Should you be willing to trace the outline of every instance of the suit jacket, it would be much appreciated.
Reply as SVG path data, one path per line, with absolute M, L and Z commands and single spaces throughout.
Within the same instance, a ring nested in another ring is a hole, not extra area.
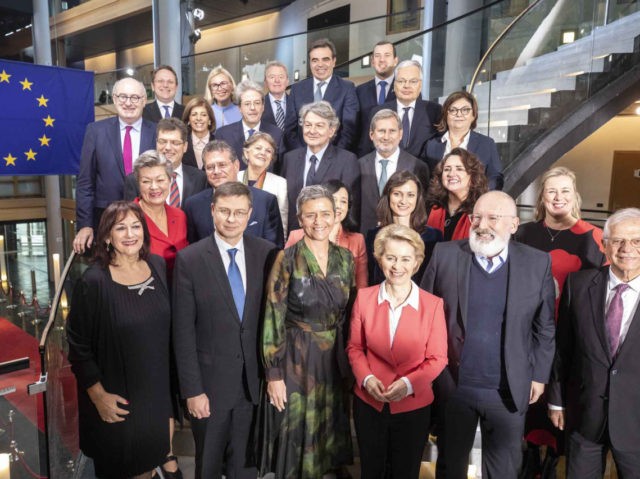
M 360 111 L 359 114 L 359 131 L 361 134 L 365 132 L 368 134 L 370 126 L 371 110 L 378 105 L 378 95 L 376 91 L 375 79 L 372 79 L 364 83 L 363 83 L 356 87 L 356 94 L 358 99 Z M 387 85 L 385 103 L 396 99 L 393 80 L 390 85 Z
M 276 196 L 283 226 L 284 235 L 286 236 L 288 229 L 288 208 L 287 187 L 287 183 L 285 179 L 277 175 L 267 171 L 263 184 L 261 189 Z M 244 177 L 246 170 L 244 171 L 238 171 L 237 180 L 244 183 Z
M 183 180 L 183 189 L 181 192 L 181 205 L 184 206 L 185 201 L 190 197 L 209 187 L 208 186 L 206 175 L 203 171 L 187 165 L 182 164 Z M 139 188 L 134 173 L 130 173 L 125 179 L 124 198 L 125 199 L 130 201 L 139 196 Z
M 360 168 L 361 180 L 360 223 L 360 231 L 364 234 L 369 230 L 377 226 L 378 222 L 376 212 L 376 208 L 380 199 L 378 184 L 375 168 L 376 152 L 374 151 L 358 159 Z M 430 172 L 426 164 L 403 150 L 400 150 L 397 167 L 396 171 L 408 171 L 412 172 L 418 176 L 424 192 L 429 188 Z M 426 198 L 426 194 L 422 195 Z
M 125 176 L 120 135 L 119 117 L 113 117 L 89 124 L 86 130 L 81 153 L 80 170 L 77 178 L 76 199 L 76 218 L 78 230 L 84 227 L 91 227 L 96 229 L 98 225 L 94 223 L 94 208 L 105 209 L 111 202 L 124 199 L 124 182 Z M 156 141 L 156 128 L 154 123 L 143 120 L 141 125 L 140 148 L 138 152 L 133 152 L 134 161 L 139 154 L 149 149 L 154 149 Z
M 250 187 L 252 197 L 252 211 L 245 234 L 260 237 L 274 244 L 279 248 L 283 248 L 284 236 L 277 200 L 275 196 L 265 191 Z M 208 188 L 186 200 L 183 209 L 187 217 L 187 238 L 190 243 L 194 243 L 212 234 L 214 229 L 211 207 L 214 189 Z
M 504 182 L 501 163 L 496 144 L 492 138 L 471 130 L 467 147 L 468 152 L 474 153 L 485 166 L 485 172 L 489 181 L 489 188 L 493 190 L 501 190 L 503 186 Z M 446 144 L 441 141 L 442 134 L 429 140 L 425 146 L 425 150 L 422 155 L 426 160 L 432 171 L 444 156 Z
M 412 155 L 425 161 L 424 152 L 424 148 L 427 141 L 436 135 L 437 131 L 434 125 L 440 120 L 442 113 L 442 107 L 437 103 L 423 100 L 419 97 L 416 101 L 414 114 L 410 130 L 409 145 L 405 150 Z M 362 156 L 374 150 L 374 146 L 369 136 L 369 127 L 361 131 L 360 143 L 358 149 L 358 155 Z M 398 99 L 394 99 L 372 108 L 367 123 L 368 125 L 375 114 L 382 109 L 389 109 L 397 113 Z
M 326 88 L 323 99 L 331 104 L 340 120 L 340 126 L 332 142 L 337 147 L 350 150 L 357 140 L 357 127 L 359 106 L 354 84 L 337 76 L 335 72 Z M 298 124 L 300 108 L 304 105 L 314 102 L 314 81 L 311 77 L 292 85 L 290 94 L 287 100 L 287 110 L 285 122 L 285 143 L 288 151 L 305 146 L 301 129 Z
M 198 168 L 197 162 L 194 151 L 192 134 L 190 130 L 187 137 L 187 141 L 188 145 L 187 150 L 184 154 L 182 160 L 183 165 L 187 165 L 197 169 L 202 169 L 205 167 Z M 214 132 L 211 132 L 209 136 L 209 141 L 214 140 Z
M 264 97 L 264 110 L 261 121 L 269 122 L 272 125 L 277 126 L 275 116 L 268 93 Z M 283 109 L 285 116 L 285 126 L 287 119 L 287 115 L 289 111 L 287 107 Z M 288 102 L 288 95 L 287 97 L 287 104 Z
M 384 404 L 374 399 L 363 387 L 363 382 L 366 377 L 372 374 L 387 387 L 400 377 L 406 377 L 412 385 L 413 393 L 399 401 L 388 403 L 392 414 L 410 411 L 427 406 L 434 401 L 432 383 L 441 372 L 447 363 L 447 332 L 442 299 L 436 297 L 423 290 L 419 290 L 419 306 L 417 310 L 410 306 L 405 306 L 402 311 L 399 323 L 391 346 L 389 326 L 389 302 L 378 303 L 380 285 L 359 290 L 352 312 L 347 352 L 355 378 L 354 393 L 361 399 L 377 410 L 382 411 Z
M 506 305 L 503 338 L 503 360 L 510 392 L 518 411 L 523 412 L 527 410 L 530 394 L 531 382 L 548 383 L 555 349 L 554 339 L 555 327 L 554 322 L 555 290 L 551 272 L 551 262 L 548 254 L 511 240 L 508 247 L 508 263 L 502 267 L 508 267 L 508 294 Z M 468 303 L 470 269 L 473 256 L 468 240 L 438 243 L 435 248 L 422 280 L 421 287 L 435 295 L 443 298 L 448 331 L 448 365 L 435 383 L 436 395 L 445 399 L 455 390 L 465 336 L 465 328 L 469 314 Z
M 341 149 L 329 144 L 326 149 L 315 176 L 315 183 L 319 184 L 332 179 L 337 179 L 343 182 L 350 191 L 353 202 L 352 207 L 354 220 L 359 217 L 360 179 L 360 172 L 356 156 L 352 153 Z M 283 159 L 280 175 L 287 180 L 289 209 L 288 220 L 289 229 L 296 229 L 299 224 L 296 213 L 296 203 L 297 197 L 304 185 L 304 167 L 307 148 L 303 147 L 286 153 Z
M 245 140 L 243 123 L 242 121 L 223 126 L 216 130 L 215 135 L 215 139 L 224 141 L 230 145 L 235 151 L 237 156 L 240 161 L 242 170 L 246 169 L 247 165 L 243 158 L 243 147 Z M 283 150 L 283 138 L 282 131 L 276 126 L 261 120 L 259 130 L 272 136 L 277 146 L 277 155 Z M 274 157 L 274 164 L 278 159 Z
M 637 384 L 640 373 L 640 308 L 636 310 L 625 338 L 619 347 L 617 355 L 613 358 L 610 353 L 605 320 L 605 308 L 610 268 L 606 266 L 598 269 L 583 270 L 570 274 L 565 282 L 559 306 L 557 340 L 557 348 L 548 396 L 548 403 L 566 407 L 567 421 L 588 440 L 599 443 L 606 427 L 613 448 L 623 450 L 637 450 L 640 438 L 640 389 Z
M 164 118 L 164 111 L 161 112 L 160 107 L 155 99 L 151 102 L 146 104 L 143 110 L 143 117 L 144 119 L 154 123 L 158 123 L 162 119 Z M 171 117 L 181 120 L 184 112 L 184 105 L 174 101 L 174 108 L 173 106 Z
M 212 412 L 232 409 L 242 392 L 244 382 L 254 405 L 259 398 L 260 370 L 258 351 L 258 337 L 263 306 L 264 284 L 277 251 L 273 244 L 250 235 L 243 236 L 246 265 L 246 291 L 243 317 L 239 318 L 226 271 L 215 240 L 212 235 L 178 252 L 176 260 L 173 287 L 173 344 L 182 398 L 190 398 L 206 392 L 209 398 Z

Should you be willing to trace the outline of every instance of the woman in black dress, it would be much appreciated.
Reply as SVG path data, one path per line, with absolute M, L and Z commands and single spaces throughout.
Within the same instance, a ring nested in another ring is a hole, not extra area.
M 88 268 L 75 287 L 67 327 L 69 359 L 78 384 L 80 447 L 84 454 L 93 459 L 96 477 L 101 478 L 150 478 L 155 467 L 163 463 L 169 450 L 169 423 L 166 418 L 171 414 L 169 383 L 170 306 L 164 261 L 159 257 L 149 255 L 149 233 L 140 207 L 134 203 L 119 201 L 112 204 L 106 209 L 100 221 L 92 266 Z

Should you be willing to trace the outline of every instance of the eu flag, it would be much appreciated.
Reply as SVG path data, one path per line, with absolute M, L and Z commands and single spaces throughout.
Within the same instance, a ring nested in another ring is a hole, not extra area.
M 93 73 L 71 69 L 0 60 L 0 175 L 35 175 L 78 174 L 81 149 L 86 125 L 94 120 L 94 96 Z

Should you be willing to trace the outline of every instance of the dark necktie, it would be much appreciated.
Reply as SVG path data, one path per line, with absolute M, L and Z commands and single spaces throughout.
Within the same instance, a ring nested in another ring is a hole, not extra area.
M 387 170 L 387 166 L 390 160 L 382 159 L 380 161 L 381 168 L 381 172 L 380 177 L 378 183 L 379 194 L 382 196 L 384 188 L 387 182 L 388 176 Z
M 383 80 L 379 82 L 380 90 L 379 96 L 378 99 L 378 104 L 380 105 L 384 103 L 385 102 L 386 94 L 386 90 L 387 82 Z
M 412 107 L 403 107 L 404 113 L 402 120 L 403 135 L 402 136 L 402 149 L 406 149 L 408 146 L 410 138 L 410 129 L 409 112 Z
M 175 208 L 180 208 L 180 194 L 176 179 L 177 177 L 177 173 L 173 171 L 172 176 L 172 180 L 170 189 L 169 202 L 170 206 L 177 207 Z
M 282 130 L 284 130 L 285 118 L 284 110 L 283 109 L 281 104 L 281 100 L 275 100 L 276 106 L 276 113 L 275 120 L 278 127 Z
M 132 126 L 126 126 L 125 129 L 126 130 L 123 145 L 123 152 L 122 150 L 125 175 L 131 174 L 132 170 L 132 165 L 133 159 L 131 134 Z
M 248 135 L 247 139 L 248 139 L 255 133 L 255 129 L 249 129 L 248 131 Z
M 315 184 L 315 177 L 316 169 L 317 157 L 314 155 L 312 155 L 309 160 L 311 164 L 310 164 L 306 179 L 305 186 L 309 186 Z
M 170 108 L 169 106 L 165 105 L 163 105 L 163 109 L 165 110 L 164 118 L 169 118 L 171 117 Z
M 322 88 L 326 83 L 327 82 L 322 81 L 317 84 L 317 88 L 314 94 L 314 101 L 320 101 L 323 99 Z
M 614 288 L 615 292 L 606 314 L 606 326 L 609 339 L 610 352 L 613 359 L 615 357 L 619 347 L 621 326 L 624 309 L 623 305 L 622 294 L 629 288 L 629 284 L 621 283 Z
M 235 260 L 236 253 L 238 252 L 238 248 L 232 248 L 227 250 L 230 260 L 228 271 L 228 277 L 233 297 L 238 313 L 241 322 L 243 318 L 244 303 L 245 301 L 245 292 L 239 268 Z

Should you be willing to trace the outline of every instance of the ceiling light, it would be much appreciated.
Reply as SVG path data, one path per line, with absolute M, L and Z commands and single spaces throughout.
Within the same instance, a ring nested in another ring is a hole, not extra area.
M 205 15 L 204 11 L 203 10 L 199 8 L 195 8 L 192 13 L 195 18 L 201 21 L 204 19 Z
M 126 69 L 126 74 L 130 76 L 133 76 L 135 72 L 133 68 L 130 67 Z

